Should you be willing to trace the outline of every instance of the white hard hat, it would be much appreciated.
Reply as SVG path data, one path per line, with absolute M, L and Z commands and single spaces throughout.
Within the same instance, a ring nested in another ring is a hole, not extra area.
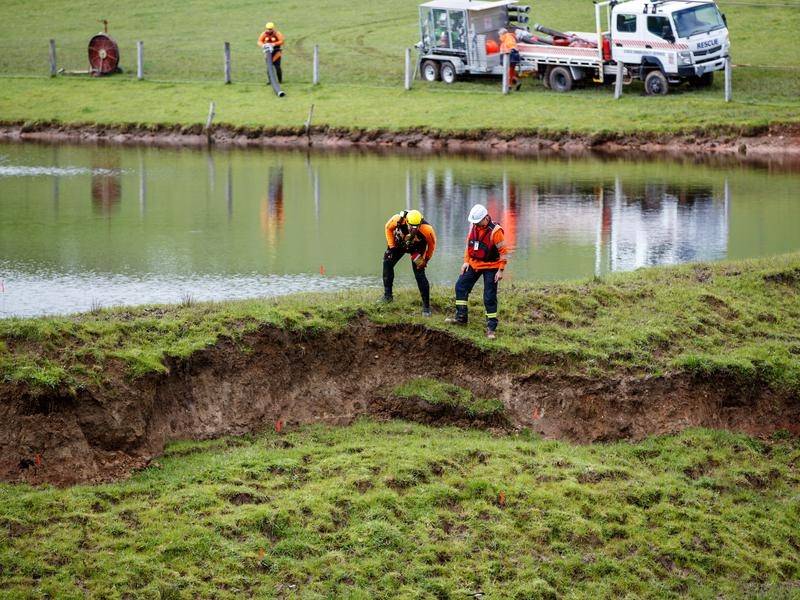
M 468 221 L 473 224 L 480 222 L 483 218 L 487 216 L 488 212 L 485 206 L 481 204 L 476 204 L 471 209 L 468 217 Z

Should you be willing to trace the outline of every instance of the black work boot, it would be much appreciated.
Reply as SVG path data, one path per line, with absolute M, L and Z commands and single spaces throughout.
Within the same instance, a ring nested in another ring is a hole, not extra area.
M 384 294 L 378 301 L 378 303 L 392 303 L 393 301 L 393 296 Z
M 430 306 L 423 306 L 422 311 L 422 316 L 425 317 L 430 317 L 432 316 L 432 312 Z

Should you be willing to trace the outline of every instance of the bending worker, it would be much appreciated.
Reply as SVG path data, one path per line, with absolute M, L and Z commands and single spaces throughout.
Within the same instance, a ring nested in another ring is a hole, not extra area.
M 418 210 L 408 210 L 397 214 L 391 217 L 384 227 L 388 246 L 383 258 L 383 272 L 384 294 L 382 301 L 387 302 L 393 302 L 394 267 L 404 254 L 410 254 L 413 271 L 422 300 L 422 316 L 431 316 L 430 301 L 430 286 L 424 270 L 434 254 L 436 243 L 435 231 Z
M 513 87 L 518 91 L 521 86 L 517 76 L 517 66 L 520 61 L 520 55 L 517 46 L 517 42 L 516 35 L 512 32 L 504 28 L 499 29 L 500 43 L 500 54 L 509 54 L 509 64 L 508 83 L 509 87 Z
M 260 36 L 258 42 L 259 46 L 263 48 L 267 45 L 272 45 L 272 56 L 273 64 L 279 83 L 282 83 L 281 54 L 282 45 L 284 42 L 284 37 L 275 27 L 274 23 L 268 22 L 265 26 L 265 30 Z
M 499 281 L 503 278 L 503 273 L 507 263 L 508 250 L 500 224 L 493 222 L 486 208 L 480 204 L 475 204 L 469 213 L 468 220 L 471 225 L 467 239 L 467 245 L 464 255 L 464 260 L 459 277 L 455 285 L 456 303 L 455 317 L 446 319 L 447 322 L 466 325 L 468 321 L 468 297 L 478 279 L 484 278 L 484 303 L 487 322 L 487 337 L 494 340 L 498 321 L 497 315 L 498 307 L 497 293 Z

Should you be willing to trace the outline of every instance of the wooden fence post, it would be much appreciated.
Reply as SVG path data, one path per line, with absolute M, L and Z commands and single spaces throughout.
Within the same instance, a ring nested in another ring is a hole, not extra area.
M 305 133 L 307 140 L 307 145 L 311 146 L 312 142 L 311 141 L 311 128 L 314 109 L 314 105 L 312 102 L 309 112 L 308 117 L 304 125 Z
M 136 46 L 137 44 L 137 79 L 142 81 L 143 77 L 143 41 L 137 41 Z
M 213 119 L 215 115 L 215 104 L 213 100 L 210 103 L 209 111 L 205 127 L 205 130 L 207 138 L 207 142 L 209 145 L 213 142 L 212 138 L 211 127 Z
M 49 51 L 50 73 L 50 77 L 55 77 L 57 73 L 56 48 L 56 44 L 54 39 L 49 39 Z
M 231 67 L 230 42 L 224 42 L 224 68 L 225 84 L 231 84 Z

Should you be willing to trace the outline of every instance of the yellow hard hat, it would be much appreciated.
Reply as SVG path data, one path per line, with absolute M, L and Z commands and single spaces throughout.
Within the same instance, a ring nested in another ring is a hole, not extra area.
M 267 22 L 265 28 L 267 30 L 272 30 L 275 28 L 275 24 L 272 22 Z
M 407 212 L 406 217 L 407 223 L 410 225 L 420 225 L 421 221 L 423 220 L 423 216 L 420 211 L 416 210 L 411 210 Z

